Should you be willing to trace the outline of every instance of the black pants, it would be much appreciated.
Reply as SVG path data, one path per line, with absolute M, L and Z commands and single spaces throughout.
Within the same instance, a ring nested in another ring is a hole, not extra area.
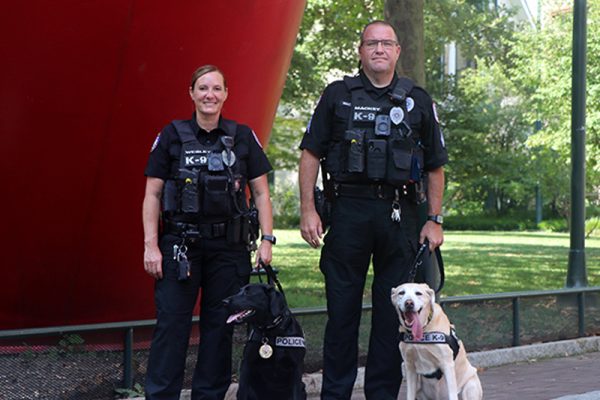
M 398 224 L 391 220 L 392 200 L 338 197 L 333 206 L 331 227 L 324 240 L 320 263 L 320 267 L 325 277 L 328 317 L 324 342 L 324 367 L 321 399 L 338 400 L 350 399 L 357 372 L 358 352 L 358 338 L 364 287 L 371 256 L 373 260 L 374 276 L 372 287 L 372 311 L 371 330 L 365 377 L 365 395 L 368 400 L 396 400 L 402 378 L 399 346 L 399 320 L 390 300 L 391 288 L 403 283 L 408 279 L 410 265 L 418 246 L 417 216 L 416 205 L 408 199 L 401 199 L 402 220 Z
M 234 245 L 226 242 L 225 238 L 186 240 L 188 248 L 187 256 L 191 264 L 191 277 L 185 281 L 177 281 L 177 263 L 173 258 L 173 245 L 181 242 L 181 238 L 171 235 L 166 235 L 161 238 L 160 246 L 163 257 L 163 279 L 155 281 L 155 300 L 157 311 L 157 323 L 153 337 L 148 364 L 145 388 L 147 399 L 179 399 L 182 387 L 191 326 L 192 313 L 201 288 L 200 315 L 200 339 L 197 359 L 192 382 L 192 400 L 222 400 L 230 384 L 231 378 L 231 359 L 233 326 L 226 324 L 227 312 L 222 303 L 222 299 L 238 292 L 241 286 L 248 282 L 251 269 L 250 256 L 244 245 Z

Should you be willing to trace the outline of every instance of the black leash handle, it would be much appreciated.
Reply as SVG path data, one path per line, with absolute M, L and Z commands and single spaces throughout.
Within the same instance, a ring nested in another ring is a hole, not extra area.
M 266 273 L 268 281 L 268 283 L 272 285 L 275 284 L 280 292 L 284 294 L 283 288 L 282 287 L 271 265 L 263 262 L 262 259 L 259 259 L 259 265 Z M 259 274 L 259 278 L 260 280 L 260 276 Z

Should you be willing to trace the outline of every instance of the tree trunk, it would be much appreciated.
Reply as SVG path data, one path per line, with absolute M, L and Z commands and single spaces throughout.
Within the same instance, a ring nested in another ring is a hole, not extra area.
M 425 86 L 424 55 L 424 17 L 423 12 L 424 0 L 386 0 L 384 12 L 385 20 L 395 28 L 401 47 L 401 54 L 396 69 L 399 75 L 409 77 L 417 82 L 420 86 Z

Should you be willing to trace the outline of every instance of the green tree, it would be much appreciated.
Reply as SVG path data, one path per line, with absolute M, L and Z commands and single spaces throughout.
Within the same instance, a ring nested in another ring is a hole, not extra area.
M 522 88 L 523 96 L 527 98 L 529 106 L 525 113 L 531 121 L 540 120 L 542 129 L 528 139 L 528 145 L 537 149 L 540 156 L 539 162 L 545 175 L 542 179 L 544 196 L 554 210 L 566 216 L 569 205 L 569 190 L 571 142 L 571 71 L 573 15 L 571 9 L 557 8 L 555 12 L 550 13 L 543 21 L 539 30 L 532 30 L 521 33 L 510 55 L 513 67 L 508 72 L 518 86 Z M 588 2 L 587 42 L 586 141 L 586 189 L 588 201 L 598 206 L 600 185 L 600 108 L 600 6 L 597 2 Z
M 447 205 L 463 213 L 472 213 L 483 209 L 501 215 L 522 208 L 526 208 L 529 198 L 528 188 L 534 188 L 534 178 L 523 172 L 529 169 L 531 154 L 525 143 L 531 130 L 527 120 L 523 118 L 524 110 L 527 106 L 518 95 L 518 90 L 502 72 L 498 65 L 467 70 L 462 74 L 459 85 L 454 89 L 453 96 L 444 103 L 445 114 L 445 129 L 452 162 L 448 166 L 449 182 L 459 182 L 449 187 Z M 486 64 L 478 60 L 481 66 Z

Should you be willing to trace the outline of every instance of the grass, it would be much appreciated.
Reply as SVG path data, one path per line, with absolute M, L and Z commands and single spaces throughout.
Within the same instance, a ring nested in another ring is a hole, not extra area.
M 558 289 L 565 286 L 568 266 L 569 246 L 569 234 L 537 232 L 467 232 L 446 232 L 442 252 L 445 266 L 446 280 L 441 296 L 448 296 L 532 290 Z M 273 266 L 279 269 L 279 277 L 284 288 L 289 305 L 293 308 L 319 306 L 325 305 L 325 299 L 323 278 L 318 266 L 320 251 L 310 248 L 302 239 L 298 230 L 275 230 L 278 242 L 274 249 Z M 589 286 L 600 286 L 600 236 L 586 239 L 586 261 L 588 282 Z M 367 279 L 364 302 L 370 303 L 370 288 L 372 277 L 372 270 Z

